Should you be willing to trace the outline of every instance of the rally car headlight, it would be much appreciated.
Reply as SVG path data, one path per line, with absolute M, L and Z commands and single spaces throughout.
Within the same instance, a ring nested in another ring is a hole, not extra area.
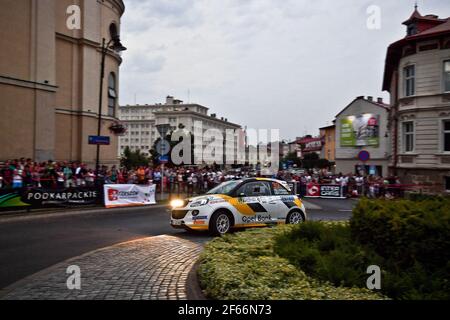
M 207 199 L 204 199 L 196 201 L 191 204 L 191 208 L 200 207 L 205 205 L 209 203 L 209 200 Z
M 179 208 L 181 208 L 185 206 L 185 202 L 182 200 L 177 199 L 175 200 L 174 200 L 170 202 L 170 206 L 174 209 Z

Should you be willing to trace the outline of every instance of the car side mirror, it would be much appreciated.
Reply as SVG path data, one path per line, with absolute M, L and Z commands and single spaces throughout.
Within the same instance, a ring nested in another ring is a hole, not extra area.
M 246 197 L 245 193 L 241 193 L 237 196 L 239 197 L 243 198 L 241 197 Z

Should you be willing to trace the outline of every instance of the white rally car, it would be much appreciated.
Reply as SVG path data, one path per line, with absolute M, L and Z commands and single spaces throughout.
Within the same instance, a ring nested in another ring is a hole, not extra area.
M 181 228 L 189 230 L 209 231 L 216 236 L 228 233 L 232 229 L 259 227 L 281 224 L 298 224 L 303 222 L 307 219 L 305 208 L 301 200 L 293 194 L 286 183 L 278 180 L 262 178 L 225 182 L 210 191 L 206 195 L 185 200 L 172 200 L 171 225 L 175 228 Z

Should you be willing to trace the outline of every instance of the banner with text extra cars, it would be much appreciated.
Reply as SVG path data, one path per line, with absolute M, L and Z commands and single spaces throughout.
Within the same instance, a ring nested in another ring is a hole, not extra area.
M 155 196 L 156 190 L 156 185 L 149 186 L 139 185 L 104 185 L 104 196 L 105 204 L 106 208 L 128 207 L 137 206 L 143 206 L 147 205 L 156 204 L 156 200 Z

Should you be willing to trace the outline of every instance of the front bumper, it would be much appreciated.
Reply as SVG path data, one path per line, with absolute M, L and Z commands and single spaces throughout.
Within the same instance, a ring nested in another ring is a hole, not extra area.
M 209 230 L 209 224 L 211 208 L 210 209 L 209 206 L 194 208 L 179 208 L 172 210 L 171 215 L 171 226 L 176 229 L 182 229 L 198 231 L 205 231 Z

